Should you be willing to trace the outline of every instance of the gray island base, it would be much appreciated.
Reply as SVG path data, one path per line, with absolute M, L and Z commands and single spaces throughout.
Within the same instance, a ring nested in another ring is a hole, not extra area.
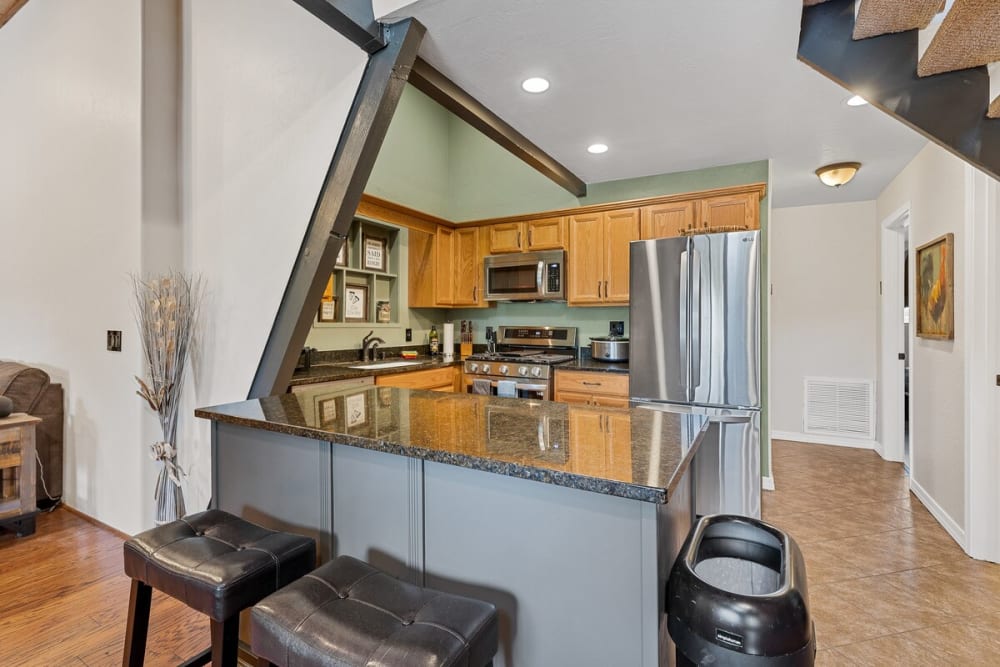
M 197 410 L 196 415 L 213 421 L 212 462 L 213 506 L 271 528 L 315 536 L 322 561 L 347 553 L 407 581 L 492 602 L 501 612 L 501 636 L 497 667 L 575 666 L 648 666 L 673 664 L 673 650 L 666 633 L 664 589 L 668 570 L 692 523 L 690 461 L 713 425 L 705 416 L 638 409 L 611 408 L 375 387 L 358 390 L 290 394 Z

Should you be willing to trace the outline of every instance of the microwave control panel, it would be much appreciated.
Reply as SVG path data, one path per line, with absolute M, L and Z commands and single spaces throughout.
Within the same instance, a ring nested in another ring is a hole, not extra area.
M 560 282 L 561 284 L 560 265 L 557 263 L 551 263 L 547 265 L 547 287 L 546 292 L 551 293 L 558 293 L 561 291 Z

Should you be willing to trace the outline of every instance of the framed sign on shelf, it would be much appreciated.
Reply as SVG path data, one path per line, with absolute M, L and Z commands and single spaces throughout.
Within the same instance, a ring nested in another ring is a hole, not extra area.
M 345 286 L 344 318 L 345 322 L 368 322 L 368 286 L 364 285 L 349 285 Z
M 349 243 L 347 239 L 344 239 L 336 260 L 336 266 L 341 267 L 347 267 L 349 260 Z
M 380 237 L 365 235 L 363 239 L 363 254 L 362 269 L 383 272 L 387 271 L 387 243 L 386 239 Z
M 336 296 L 331 298 L 322 300 L 319 307 L 318 318 L 319 322 L 336 322 L 337 306 L 337 300 Z

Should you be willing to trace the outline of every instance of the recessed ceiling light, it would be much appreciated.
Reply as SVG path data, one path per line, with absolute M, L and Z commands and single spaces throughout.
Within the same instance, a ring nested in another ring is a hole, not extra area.
M 867 105 L 869 102 L 859 95 L 854 95 L 846 101 L 846 105 L 854 107 Z
M 839 187 L 851 181 L 862 165 L 858 162 L 843 162 L 827 165 L 816 170 L 817 177 L 826 185 L 833 187 Z
M 524 80 L 522 83 L 522 89 L 530 93 L 540 93 L 545 91 L 549 88 L 550 84 L 547 79 L 540 77 L 532 77 Z
M 602 143 L 596 143 L 588 146 L 587 151 L 593 154 L 600 154 L 604 153 L 608 151 L 608 146 Z

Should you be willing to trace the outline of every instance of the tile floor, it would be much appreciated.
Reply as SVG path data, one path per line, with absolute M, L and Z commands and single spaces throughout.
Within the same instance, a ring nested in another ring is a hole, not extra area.
M 777 491 L 763 493 L 763 519 L 787 531 L 799 543 L 806 560 L 810 600 L 818 641 L 817 665 L 935 665 L 1000 665 L 1000 565 L 971 560 L 909 491 L 902 465 L 885 461 L 872 451 L 778 441 L 773 442 L 774 473 Z

